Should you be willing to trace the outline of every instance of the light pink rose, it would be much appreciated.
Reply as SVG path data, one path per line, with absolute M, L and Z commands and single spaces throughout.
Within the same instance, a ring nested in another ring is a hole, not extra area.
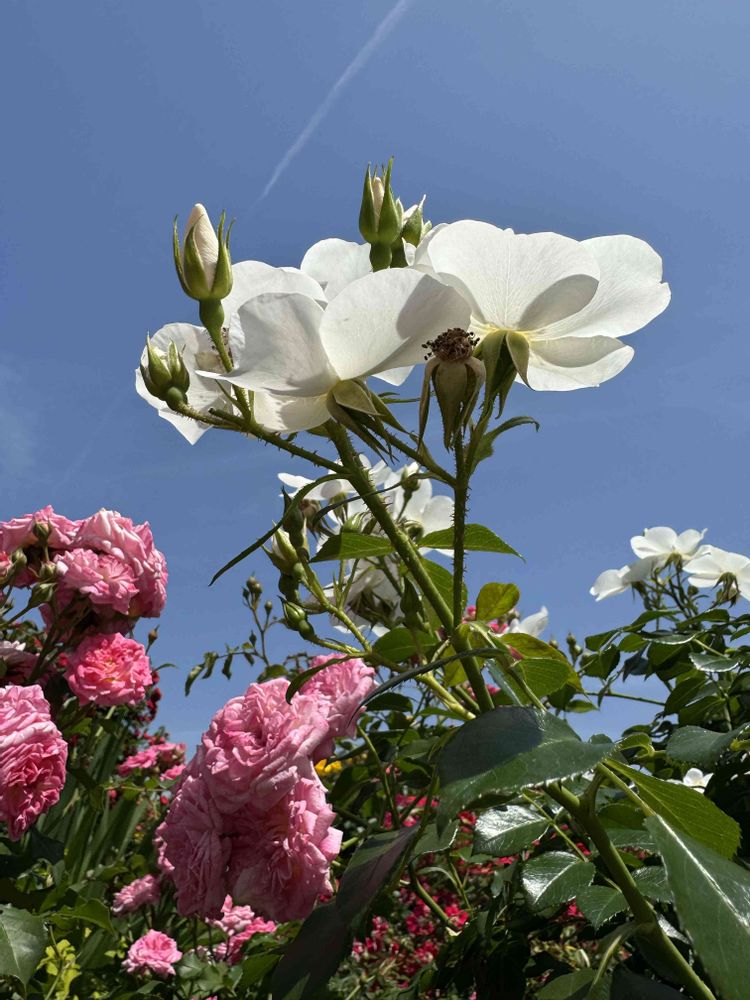
M 144 699 L 147 687 L 153 682 L 149 658 L 141 644 L 118 633 L 108 635 L 99 635 L 84 639 L 71 656 L 64 677 L 80 702 L 108 706 L 127 704 L 132 705 Z
M 325 798 L 325 790 L 317 776 L 301 779 L 289 794 L 268 811 L 260 813 L 249 809 L 226 819 L 233 840 L 229 871 L 229 891 L 235 903 L 248 905 L 271 920 L 280 922 L 305 918 L 310 913 L 320 894 L 331 891 L 329 876 L 330 864 L 339 852 L 342 834 L 331 827 L 335 817 Z
M 131 569 L 137 590 L 129 609 L 130 616 L 157 617 L 163 609 L 166 598 L 167 569 L 164 556 L 154 545 L 150 527 L 147 523 L 136 525 L 131 519 L 112 511 L 102 510 L 81 522 L 74 540 L 74 546 L 93 550 L 98 553 L 112 556 Z
M 227 893 L 225 872 L 231 846 L 230 841 L 223 836 L 223 820 L 193 762 L 185 771 L 165 820 L 156 831 L 163 843 L 161 868 L 168 871 L 175 885 L 178 911 L 183 917 L 197 914 L 203 917 L 219 917 Z
M 120 916 L 135 911 L 148 904 L 158 902 L 160 897 L 160 888 L 158 879 L 153 875 L 149 874 L 135 880 L 124 887 L 115 895 L 111 909 L 115 915 Z
M 116 613 L 129 616 L 131 603 L 138 593 L 138 589 L 132 568 L 115 556 L 97 553 L 89 549 L 75 548 L 57 555 L 54 561 L 60 573 L 61 583 L 65 590 L 78 592 L 88 597 L 92 604 L 100 608 L 112 608 Z
M 314 701 L 300 694 L 289 705 L 284 698 L 289 683 L 281 677 L 262 684 L 251 684 L 244 697 L 233 698 L 217 714 L 202 739 L 205 756 L 203 765 L 210 778 L 208 784 L 215 801 L 223 813 L 230 813 L 242 808 L 249 802 L 258 809 L 270 808 L 296 784 L 300 776 L 312 774 L 311 755 L 327 734 L 328 726 Z
M 181 959 L 182 953 L 178 948 L 174 939 L 163 933 L 152 929 L 132 944 L 123 963 L 123 968 L 128 972 L 136 975 L 150 972 L 159 977 L 164 978 L 175 974 L 174 963 Z
M 47 544 L 49 549 L 65 549 L 70 547 L 80 523 L 72 521 L 63 516 L 56 514 L 51 506 L 47 506 L 32 514 L 29 514 L 0 523 L 0 551 L 10 554 L 16 550 L 38 545 L 39 541 L 33 529 L 36 524 L 48 525 L 50 531 Z
M 8 834 L 11 840 L 17 840 L 39 816 L 58 801 L 66 776 L 67 744 L 51 718 L 49 705 L 39 685 L 23 687 L 13 685 L 0 689 L 0 819 L 8 824 Z
M 117 768 L 118 774 L 122 776 L 126 776 L 136 770 L 150 770 L 167 765 L 171 773 L 165 771 L 164 776 L 171 779 L 177 777 L 182 771 L 184 765 L 177 763 L 183 759 L 185 751 L 185 743 L 177 743 L 165 742 L 157 743 L 140 750 L 126 758 Z
M 326 656 L 318 656 L 311 659 L 310 666 L 314 667 L 326 663 L 330 664 L 306 681 L 300 693 L 316 701 L 327 720 L 328 730 L 326 737 L 317 747 L 313 760 L 319 760 L 329 756 L 333 751 L 333 741 L 339 737 L 355 735 L 358 715 L 357 707 L 375 687 L 375 671 L 360 659 L 354 658 L 339 662 L 330 662 L 333 658 Z
M 230 964 L 235 964 L 242 959 L 242 946 L 255 935 L 259 933 L 271 933 L 275 931 L 277 926 L 275 922 L 266 920 L 257 916 L 250 906 L 234 906 L 231 896 L 227 896 L 222 907 L 222 917 L 209 922 L 227 935 L 228 940 L 214 947 L 213 951 L 215 957 L 221 960 L 225 960 Z

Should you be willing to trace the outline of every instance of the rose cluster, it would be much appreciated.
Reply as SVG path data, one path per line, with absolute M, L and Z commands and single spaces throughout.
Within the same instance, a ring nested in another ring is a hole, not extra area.
M 47 508 L 0 523 L 0 608 L 10 608 L 9 597 L 27 596 L 27 606 L 0 627 L 0 790 L 0 818 L 8 824 L 10 836 L 16 840 L 40 815 L 57 801 L 64 782 L 68 746 L 54 720 L 51 705 L 63 705 L 70 692 L 82 706 L 134 706 L 143 703 L 155 679 L 146 649 L 129 635 L 139 618 L 159 616 L 164 606 L 167 574 L 164 556 L 155 548 L 149 524 L 139 524 L 113 511 L 102 510 L 83 520 L 73 521 Z M 36 608 L 42 616 L 43 630 L 28 615 Z
M 284 921 L 305 918 L 320 895 L 330 891 L 329 868 L 340 847 L 341 834 L 332 828 L 334 817 L 314 765 L 332 753 L 334 739 L 353 734 L 358 705 L 374 686 L 374 671 L 359 660 L 314 659 L 312 664 L 321 668 L 288 703 L 288 681 L 282 678 L 250 686 L 244 696 L 233 698 L 214 717 L 196 753 L 182 775 L 166 818 L 157 831 L 162 869 L 174 881 L 179 913 L 219 919 L 226 896 L 271 920 Z

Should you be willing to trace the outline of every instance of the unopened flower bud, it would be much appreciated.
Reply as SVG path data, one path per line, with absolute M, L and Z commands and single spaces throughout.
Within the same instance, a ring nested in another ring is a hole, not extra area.
M 366 241 L 371 244 L 370 260 L 374 271 L 387 268 L 391 265 L 392 247 L 400 239 L 403 222 L 403 212 L 400 202 L 394 197 L 391 187 L 392 158 L 381 175 L 372 174 L 369 165 L 366 172 L 359 219 L 360 232 Z
M 141 364 L 140 369 L 145 385 L 151 395 L 166 402 L 170 408 L 179 411 L 180 407 L 187 403 L 187 391 L 190 385 L 190 375 L 182 357 L 174 343 L 170 343 L 166 357 L 157 352 L 151 343 L 150 338 L 147 338 L 146 350 L 148 365 Z
M 429 232 L 432 227 L 432 223 L 423 219 L 423 208 L 426 197 L 426 194 L 418 204 L 412 206 L 403 212 L 403 226 L 401 234 L 402 239 L 413 246 L 417 247 L 425 235 Z
M 37 580 L 41 583 L 51 583 L 57 580 L 58 576 L 60 575 L 58 566 L 55 563 L 48 561 L 42 563 L 37 572 Z
M 52 530 L 49 522 L 43 521 L 37 521 L 33 523 L 32 531 L 37 540 L 43 545 L 46 545 L 49 539 Z
M 288 533 L 284 529 L 280 529 L 273 535 L 270 549 L 264 548 L 264 550 L 269 557 L 274 566 L 282 573 L 291 576 L 293 572 L 293 567 L 298 563 L 299 559 L 296 549 L 291 543 Z
M 188 296 L 199 301 L 217 301 L 226 297 L 232 289 L 232 274 L 229 250 L 229 229 L 224 233 L 225 216 L 223 212 L 216 232 L 204 207 L 197 203 L 190 213 L 182 245 L 180 245 L 177 223 L 175 219 L 173 234 L 173 248 L 175 265 L 181 285 Z

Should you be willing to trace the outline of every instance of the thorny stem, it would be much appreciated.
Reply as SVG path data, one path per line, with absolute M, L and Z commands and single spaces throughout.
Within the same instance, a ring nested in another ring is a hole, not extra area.
M 466 472 L 463 442 L 459 434 L 455 443 L 455 456 L 456 472 L 454 492 L 453 573 L 453 629 L 458 628 L 464 614 L 463 593 L 463 585 L 465 566 L 465 533 L 468 496 L 468 479 Z
M 591 806 L 560 784 L 551 784 L 546 788 L 547 793 L 568 811 L 573 818 L 583 827 L 599 852 L 599 856 L 628 903 L 637 924 L 636 932 L 660 952 L 675 978 L 695 1000 L 716 1000 L 715 995 L 695 972 L 660 926 L 656 913 L 640 891 L 624 861 L 610 840 L 605 827 Z

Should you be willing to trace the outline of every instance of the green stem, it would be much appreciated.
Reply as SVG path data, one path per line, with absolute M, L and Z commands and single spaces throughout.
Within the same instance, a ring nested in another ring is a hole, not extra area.
M 387 803 L 391 813 L 392 821 L 394 828 L 399 828 L 401 824 L 398 810 L 392 788 L 390 778 L 378 754 L 376 749 L 364 727 L 358 725 L 357 730 L 358 734 L 365 744 L 376 765 L 385 793 Z
M 456 473 L 454 491 L 453 584 L 453 628 L 457 629 L 464 616 L 463 587 L 465 568 L 465 533 L 468 496 L 468 480 L 466 474 L 463 442 L 459 436 L 456 440 L 455 447 L 455 453 Z
M 715 995 L 695 972 L 659 925 L 657 914 L 641 893 L 628 868 L 609 838 L 606 829 L 593 809 L 562 785 L 551 784 L 547 789 L 548 794 L 566 809 L 570 814 L 585 830 L 597 849 L 600 857 L 615 883 L 623 894 L 635 918 L 638 935 L 647 940 L 661 955 L 677 981 L 696 1000 L 716 1000 Z
M 328 422 L 329 434 L 339 453 L 347 475 L 375 519 L 414 578 L 448 634 L 453 633 L 453 619 L 451 611 L 423 566 L 420 556 L 409 537 L 397 526 L 379 495 L 373 492 L 369 477 L 352 446 L 344 429 L 337 424 Z M 474 657 L 467 657 L 462 663 L 480 708 L 484 711 L 494 710 L 494 705 L 482 677 L 481 670 Z M 457 652 L 471 652 L 468 643 L 456 632 L 450 640 Z

